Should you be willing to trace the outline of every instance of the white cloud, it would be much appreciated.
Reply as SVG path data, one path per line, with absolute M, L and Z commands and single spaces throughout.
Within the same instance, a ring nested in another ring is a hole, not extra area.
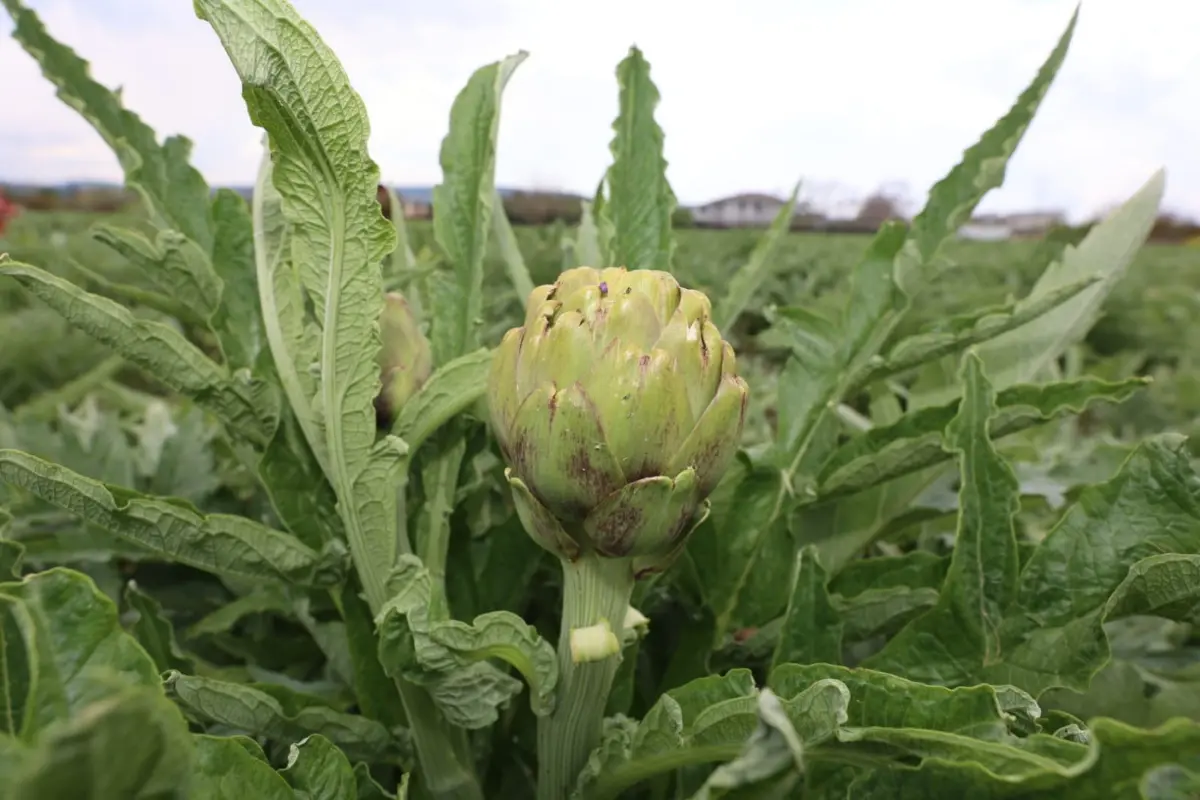
M 437 152 L 453 98 L 475 68 L 522 48 L 532 52 L 509 86 L 503 113 L 498 173 L 500 183 L 591 192 L 606 166 L 616 99 L 615 65 L 635 42 L 646 54 L 663 97 L 658 116 L 666 132 L 670 179 L 685 203 L 743 190 L 787 191 L 799 177 L 818 184 L 836 181 L 863 193 L 883 181 L 901 181 L 922 192 L 1013 102 L 1050 50 L 1074 7 L 1074 0 L 999 0 L 985 5 L 954 0 L 839 0 L 745 0 L 736 7 L 714 0 L 612 0 L 598 5 L 556 0 L 457 0 L 428 5 L 409 0 L 293 0 L 339 56 L 371 113 L 373 154 L 389 182 L 426 185 L 438 180 Z M 1159 165 L 1168 167 L 1168 206 L 1200 216 L 1200 88 L 1200 52 L 1194 46 L 1200 7 L 1171 0 L 1087 0 L 1066 65 L 1009 169 L 1008 185 L 985 201 L 988 208 L 1066 207 L 1078 218 L 1134 192 Z M 144 0 L 33 0 L 52 34 L 88 58 L 99 81 L 124 87 L 124 100 L 162 134 L 181 132 L 196 140 L 195 161 L 212 183 L 244 183 L 252 179 L 260 136 L 247 120 L 237 81 L 214 34 L 184 3 L 157 4 L 150 18 Z M 117 179 L 116 163 L 87 125 L 56 99 L 31 58 L 8 40 L 0 40 L 0 73 L 5 75 L 8 133 L 0 133 L 0 178 L 10 180 Z

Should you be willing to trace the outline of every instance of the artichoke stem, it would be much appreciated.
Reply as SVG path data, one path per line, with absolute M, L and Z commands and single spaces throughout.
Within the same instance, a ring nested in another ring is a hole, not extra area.
M 589 553 L 576 561 L 562 560 L 564 579 L 563 611 L 558 650 L 560 675 L 557 701 L 553 714 L 539 719 L 538 734 L 539 773 L 538 782 L 538 800 L 562 800 L 568 796 L 592 751 L 600 743 L 604 715 L 612 684 L 621 659 L 619 648 L 610 656 L 578 663 L 572 658 L 572 631 L 609 623 L 618 643 L 635 583 L 630 559 L 603 558 Z

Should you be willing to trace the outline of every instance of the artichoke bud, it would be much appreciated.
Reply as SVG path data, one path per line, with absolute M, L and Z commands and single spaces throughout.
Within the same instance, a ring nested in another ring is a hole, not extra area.
M 377 423 L 380 428 L 389 428 L 403 406 L 427 380 L 432 371 L 432 355 L 429 342 L 420 330 L 417 320 L 403 295 L 393 292 L 385 295 L 383 310 L 380 317 L 380 336 L 382 345 L 378 359 L 381 375 L 381 389 L 375 401 Z
M 630 559 L 647 572 L 664 566 L 678 554 L 688 534 L 707 512 L 707 498 L 737 453 L 749 390 L 737 373 L 733 351 L 711 320 L 711 304 L 703 293 L 682 288 L 668 272 L 582 267 L 563 272 L 554 284 L 535 287 L 528 299 L 523 327 L 510 330 L 499 345 L 490 368 L 488 398 L 494 433 L 509 468 L 506 473 L 523 526 L 541 546 L 570 561 L 587 554 Z

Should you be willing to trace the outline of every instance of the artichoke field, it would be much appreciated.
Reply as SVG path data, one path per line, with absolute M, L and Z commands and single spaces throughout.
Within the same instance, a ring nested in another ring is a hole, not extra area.
M 0 279 L 104 353 L 0 420 L 0 798 L 400 800 L 680 798 L 1182 798 L 1200 788 L 1197 608 L 1200 601 L 1200 480 L 1182 434 L 1082 438 L 1076 416 L 1096 403 L 1123 404 L 1148 382 L 1139 376 L 1089 376 L 1074 355 L 1152 228 L 1165 189 L 1162 171 L 1079 241 L 1058 249 L 1029 293 L 1006 304 L 904 326 L 914 301 L 942 277 L 944 247 L 1002 176 L 1068 53 L 1075 17 L 1023 93 L 931 191 L 923 211 L 864 238 L 844 295 L 764 297 L 795 208 L 794 194 L 742 266 L 705 294 L 676 248 L 675 211 L 649 63 L 636 47 L 616 67 L 619 107 L 607 173 L 563 242 L 561 274 L 536 285 L 495 192 L 496 147 L 504 89 L 528 54 L 521 52 L 479 68 L 450 108 L 429 246 L 413 246 L 399 200 L 383 190 L 368 147 L 369 115 L 333 51 L 286 0 L 195 0 L 195 11 L 228 56 L 265 146 L 252 200 L 206 185 L 183 137 L 160 138 L 19 0 L 3 0 L 16 41 L 115 152 L 141 208 L 134 221 L 97 223 L 90 235 L 128 270 L 117 282 L 56 256 L 39 265 L 0 255 Z M 793 276 L 775 286 L 810 286 L 813 276 Z

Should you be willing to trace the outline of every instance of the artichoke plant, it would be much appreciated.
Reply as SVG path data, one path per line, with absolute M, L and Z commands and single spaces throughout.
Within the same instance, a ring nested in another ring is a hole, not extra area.
M 652 565 L 670 556 L 707 512 L 707 499 L 735 455 L 743 426 L 748 389 L 736 372 L 736 355 L 711 321 L 711 303 L 702 292 L 681 288 L 669 272 L 581 267 L 564 272 L 554 284 L 536 287 L 528 299 L 524 327 L 510 329 L 500 344 L 491 369 L 488 395 L 495 433 L 509 466 L 506 472 L 522 522 L 539 544 L 569 561 L 591 552 L 603 557 L 636 557 Z
M 626 619 L 642 617 L 628 607 L 636 576 L 664 568 L 680 552 L 689 533 L 707 516 L 708 498 L 738 449 L 749 390 L 737 373 L 734 352 L 711 321 L 711 303 L 703 293 L 682 288 L 668 272 L 582 267 L 563 272 L 554 284 L 536 287 L 528 298 L 524 325 L 506 333 L 490 365 L 488 396 L 494 432 L 508 466 L 506 474 L 518 513 L 530 536 L 561 559 L 564 581 L 562 624 L 559 640 L 560 679 L 556 711 L 539 721 L 539 797 L 562 797 L 599 740 L 605 705 L 619 661 Z
M 382 345 L 378 358 L 382 385 L 375 402 L 377 421 L 379 428 L 387 428 L 408 400 L 428 379 L 432 371 L 432 354 L 429 341 L 421 331 L 417 320 L 404 296 L 396 291 L 384 296 L 384 307 L 380 317 L 380 334 Z

